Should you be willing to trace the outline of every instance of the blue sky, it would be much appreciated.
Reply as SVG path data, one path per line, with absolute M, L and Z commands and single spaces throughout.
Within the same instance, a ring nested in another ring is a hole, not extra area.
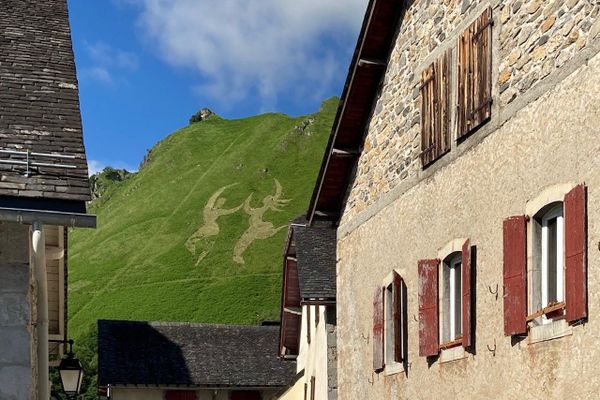
M 299 115 L 315 112 L 323 99 L 340 94 L 366 6 L 366 0 L 68 0 L 79 84 L 86 148 L 91 170 L 95 171 L 107 165 L 135 170 L 147 150 L 159 140 L 175 130 L 187 125 L 188 117 L 203 107 L 209 107 L 224 118 L 237 118 L 273 111 Z

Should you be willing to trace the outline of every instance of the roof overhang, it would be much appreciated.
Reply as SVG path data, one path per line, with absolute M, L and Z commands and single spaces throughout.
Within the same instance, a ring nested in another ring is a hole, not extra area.
M 50 225 L 85 228 L 96 228 L 97 223 L 97 219 L 95 215 L 76 213 L 22 209 L 8 208 L 0 207 L 0 221 L 13 222 L 24 224 L 31 224 L 34 222 L 40 222 L 44 224 Z
M 349 182 L 357 161 L 361 153 L 366 129 L 382 79 L 387 69 L 390 51 L 401 15 L 404 1 L 396 0 L 370 0 L 341 99 L 315 188 L 311 200 L 307 218 L 311 224 L 316 219 L 339 221 Z

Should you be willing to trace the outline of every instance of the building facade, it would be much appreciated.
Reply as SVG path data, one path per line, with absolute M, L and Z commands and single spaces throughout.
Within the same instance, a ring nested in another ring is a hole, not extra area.
M 50 398 L 49 366 L 58 361 L 62 355 L 66 331 L 67 227 L 95 227 L 95 216 L 86 215 L 86 203 L 90 198 L 87 164 L 83 143 L 77 84 L 66 0 L 51 0 L 40 2 L 9 0 L 2 3 L 0 11 L 0 344 L 0 399 L 46 399 Z
M 592 1 L 449 0 L 441 2 L 372 0 L 369 5 L 337 117 L 309 211 L 309 221 L 329 220 L 338 223 L 337 262 L 338 393 L 339 399 L 456 398 L 538 399 L 595 398 L 600 390 L 595 368 L 600 358 L 597 314 L 600 310 L 600 278 L 597 251 L 600 202 L 599 143 L 600 105 L 594 100 L 600 89 L 600 4 Z
M 335 229 L 328 223 L 309 226 L 305 217 L 299 217 L 290 224 L 283 257 L 283 277 L 280 340 L 280 356 L 284 361 L 296 360 L 298 376 L 291 386 L 277 398 L 284 400 L 335 400 L 337 396 L 336 289 L 335 272 L 335 252 L 336 238 Z

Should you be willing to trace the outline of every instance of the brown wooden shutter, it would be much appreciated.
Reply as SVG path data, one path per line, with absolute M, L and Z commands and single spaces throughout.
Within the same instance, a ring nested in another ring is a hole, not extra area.
M 587 317 L 587 252 L 586 193 L 586 189 L 584 185 L 579 185 L 567 194 L 564 199 L 565 241 L 565 288 L 566 320 L 571 323 Z
M 505 335 L 508 336 L 527 333 L 527 328 L 526 321 L 527 315 L 526 274 L 527 270 L 526 251 L 526 244 L 527 216 L 516 216 L 504 220 L 503 227 L 503 281 L 504 303 L 504 327 Z
M 438 303 L 439 293 L 438 280 L 440 259 L 432 260 L 420 260 L 418 264 L 419 286 L 418 296 L 419 300 L 419 352 L 420 356 L 433 356 L 439 354 L 439 322 Z
M 393 284 L 392 289 L 393 301 L 392 308 L 393 306 L 394 346 L 394 360 L 397 362 L 403 362 L 404 358 L 403 340 L 404 334 L 404 324 L 402 318 L 403 314 L 402 293 L 402 288 L 403 278 L 395 271 L 393 271 Z
M 384 310 L 383 301 L 384 291 L 382 287 L 378 286 L 375 291 L 373 302 L 373 367 L 376 372 L 383 370 L 384 366 Z
M 472 276 L 473 272 L 471 258 L 471 249 L 470 240 L 467 239 L 463 245 L 462 250 L 462 294 L 463 298 L 462 305 L 462 343 L 465 348 L 470 348 L 472 344 L 472 338 L 473 334 L 472 329 L 472 320 L 471 316 L 472 308 L 471 286 L 472 282 Z
M 489 8 L 460 36 L 458 43 L 458 88 L 457 111 L 457 123 L 458 127 L 457 138 L 459 139 L 465 136 L 491 117 L 492 93 L 492 29 L 493 21 L 491 8 Z
M 449 151 L 451 146 L 450 137 L 450 114 L 449 110 L 450 90 L 450 73 L 451 53 L 449 50 L 437 60 L 428 68 L 422 72 L 421 83 L 421 97 L 422 101 L 421 108 L 422 146 L 421 158 L 424 167 L 436 160 Z

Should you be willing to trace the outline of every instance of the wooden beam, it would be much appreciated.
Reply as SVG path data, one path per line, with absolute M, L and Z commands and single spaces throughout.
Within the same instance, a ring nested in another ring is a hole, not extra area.
M 362 58 L 358 60 L 358 65 L 359 67 L 370 68 L 383 69 L 387 68 L 387 62 L 383 60 L 379 60 Z

